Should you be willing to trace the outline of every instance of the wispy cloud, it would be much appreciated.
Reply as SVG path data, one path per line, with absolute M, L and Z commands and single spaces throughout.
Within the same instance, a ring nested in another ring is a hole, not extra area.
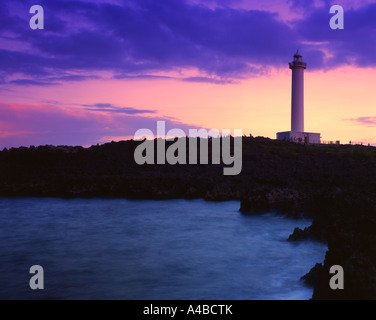
M 232 79 L 219 79 L 207 77 L 187 77 L 182 79 L 184 80 L 182 81 L 191 82 L 200 82 L 218 84 L 227 84 L 236 82 Z
M 361 117 L 355 118 L 343 119 L 347 121 L 352 121 L 357 123 L 361 125 L 363 125 L 369 127 L 375 127 L 376 125 L 376 116 L 364 116 L 366 117 Z
M 155 110 L 142 109 L 138 109 L 130 107 L 122 107 L 116 106 L 110 103 L 97 103 L 91 105 L 85 104 L 81 104 L 86 110 L 100 112 L 106 112 L 131 115 L 136 114 L 143 114 L 147 113 L 150 114 L 155 113 Z

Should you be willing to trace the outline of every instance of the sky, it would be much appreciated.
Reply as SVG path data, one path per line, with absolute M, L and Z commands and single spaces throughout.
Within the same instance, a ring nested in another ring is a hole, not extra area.
M 242 129 L 244 135 L 263 136 L 275 139 L 277 132 L 290 130 L 291 104 L 291 71 L 287 66 L 298 48 L 308 66 L 305 72 L 305 131 L 321 133 L 322 141 L 339 140 L 343 143 L 359 143 L 376 145 L 376 0 L 256 0 L 45 0 L 0 0 L 0 149 L 21 146 L 53 144 L 87 146 L 132 138 L 137 130 L 145 128 L 157 133 L 157 121 L 165 120 L 167 130 L 178 127 L 188 133 L 189 128 L 224 129 Z M 332 30 L 329 25 L 331 6 L 338 4 L 344 8 L 344 29 Z M 32 5 L 41 5 L 44 10 L 44 29 L 31 30 L 29 22 L 33 15 L 29 11 Z

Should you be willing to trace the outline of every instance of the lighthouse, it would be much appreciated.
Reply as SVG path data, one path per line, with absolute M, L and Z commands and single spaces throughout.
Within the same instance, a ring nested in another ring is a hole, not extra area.
M 314 144 L 320 143 L 320 133 L 312 133 L 304 131 L 304 71 L 307 67 L 307 63 L 304 62 L 302 56 L 298 49 L 293 57 L 293 61 L 289 63 L 289 67 L 292 71 L 292 79 L 291 102 L 291 131 L 281 132 L 277 132 L 277 140 L 285 140 L 294 142 Z
M 308 65 L 302 60 L 302 56 L 299 51 L 299 50 L 295 53 L 293 61 L 289 63 L 289 67 L 292 71 L 292 84 L 291 107 L 291 132 L 304 132 L 304 71 Z

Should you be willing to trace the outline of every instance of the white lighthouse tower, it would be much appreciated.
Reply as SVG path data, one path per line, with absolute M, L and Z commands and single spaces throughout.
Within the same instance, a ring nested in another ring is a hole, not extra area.
M 291 112 L 291 131 L 277 133 L 277 139 L 303 143 L 320 143 L 320 133 L 314 133 L 304 132 L 304 71 L 308 65 L 302 60 L 302 56 L 298 50 L 293 57 L 293 61 L 289 63 L 289 67 L 292 71 L 292 79 Z
M 289 66 L 292 71 L 292 85 L 291 108 L 291 132 L 304 132 L 304 69 L 306 69 L 307 65 L 306 63 L 302 61 L 302 57 L 298 50 L 294 56 L 293 62 L 289 63 Z

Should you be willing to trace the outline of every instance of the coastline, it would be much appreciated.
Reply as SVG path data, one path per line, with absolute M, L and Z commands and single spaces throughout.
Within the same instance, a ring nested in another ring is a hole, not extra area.
M 133 151 L 139 142 L 131 140 L 91 147 L 87 149 L 80 147 L 48 146 L 12 149 L 0 151 L 0 170 L 4 173 L 0 185 L 0 196 L 55 197 L 115 197 L 133 199 L 167 199 L 180 198 L 189 199 L 202 198 L 209 201 L 241 200 L 240 211 L 244 214 L 260 214 L 272 210 L 296 218 L 303 216 L 313 218 L 312 225 L 304 230 L 295 229 L 288 240 L 295 241 L 309 238 L 327 242 L 328 250 L 323 264 L 317 264 L 302 278 L 314 288 L 313 299 L 376 299 L 376 190 L 376 148 L 361 146 L 307 146 L 261 138 L 245 138 L 243 140 L 243 172 L 238 176 L 222 176 L 223 165 L 136 165 L 133 160 Z M 345 276 L 345 290 L 331 290 L 328 285 L 330 277 L 329 268 L 334 264 L 343 266 Z

